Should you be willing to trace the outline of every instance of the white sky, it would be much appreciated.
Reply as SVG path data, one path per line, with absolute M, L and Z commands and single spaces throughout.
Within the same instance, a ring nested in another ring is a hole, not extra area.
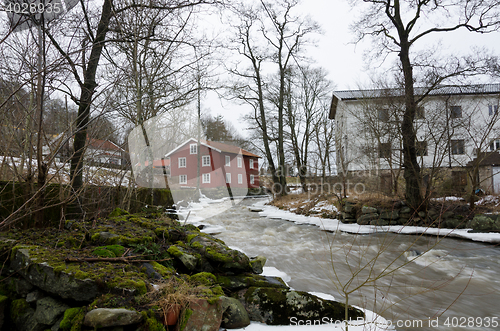
M 315 35 L 317 46 L 308 50 L 308 55 L 314 60 L 313 64 L 325 68 L 329 73 L 328 77 L 335 85 L 335 90 L 344 90 L 366 88 L 370 87 L 371 77 L 384 74 L 385 68 L 394 62 L 394 57 L 389 57 L 381 67 L 368 68 L 364 56 L 364 51 L 372 46 L 368 40 L 357 45 L 353 45 L 354 35 L 350 28 L 360 10 L 359 8 L 351 8 L 346 0 L 303 0 L 300 11 L 308 15 L 319 23 L 323 31 L 323 35 Z M 451 33 L 443 33 L 430 38 L 423 39 L 414 47 L 425 48 L 431 46 L 422 42 L 436 43 L 441 41 L 442 45 L 438 48 L 444 53 L 454 53 L 458 52 L 467 53 L 473 45 L 488 47 L 500 55 L 500 32 L 480 35 L 476 33 L 471 33 L 464 30 Z M 240 118 L 250 109 L 221 100 L 214 94 L 206 97 L 203 101 L 203 108 L 210 109 L 212 115 L 221 114 L 244 134 L 244 128 L 248 125 Z

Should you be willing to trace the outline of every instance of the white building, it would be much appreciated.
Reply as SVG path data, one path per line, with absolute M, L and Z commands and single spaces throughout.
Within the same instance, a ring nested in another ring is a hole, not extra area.
M 424 95 L 427 89 L 415 89 L 418 108 L 415 120 L 415 127 L 417 139 L 416 145 L 419 163 L 424 168 L 448 167 L 449 168 L 462 167 L 478 156 L 477 151 L 491 151 L 500 150 L 500 116 L 498 112 L 500 96 L 500 84 L 488 84 L 484 85 L 450 86 L 437 88 Z M 336 120 L 337 168 L 338 172 L 391 170 L 400 172 L 402 165 L 402 141 L 400 127 L 404 111 L 403 91 L 398 89 L 382 89 L 378 90 L 335 91 L 329 117 Z

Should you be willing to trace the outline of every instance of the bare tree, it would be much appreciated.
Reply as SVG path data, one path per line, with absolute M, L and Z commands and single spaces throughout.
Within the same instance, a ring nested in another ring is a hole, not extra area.
M 273 179 L 275 191 L 283 195 L 286 195 L 286 165 L 284 143 L 284 129 L 285 119 L 287 82 L 286 78 L 288 70 L 298 59 L 301 46 L 307 41 L 307 35 L 318 29 L 316 24 L 306 19 L 294 16 L 293 12 L 298 2 L 294 0 L 283 0 L 273 3 L 262 1 L 256 6 L 247 8 L 242 6 L 234 10 L 241 23 L 235 27 L 237 32 L 238 52 L 250 63 L 250 68 L 246 70 L 233 69 L 232 73 L 245 80 L 246 82 L 234 85 L 233 92 L 237 98 L 251 105 L 254 110 L 253 118 L 262 134 L 265 153 Z M 264 64 L 271 64 L 276 67 L 277 77 L 276 91 L 274 93 L 268 88 L 269 81 L 263 68 Z M 270 118 L 269 113 L 272 108 L 276 113 L 276 134 L 272 135 L 272 127 L 269 122 Z M 276 142 L 276 157 L 272 154 L 270 144 Z M 268 103 L 266 99 L 275 100 L 274 105 Z M 274 164 L 277 159 L 278 167 Z
M 413 209 L 420 209 L 423 205 L 420 168 L 417 159 L 417 153 L 415 144 L 416 136 L 414 121 L 418 105 L 428 93 L 421 93 L 417 98 L 414 90 L 415 76 L 414 69 L 418 69 L 425 73 L 425 86 L 429 87 L 429 91 L 449 77 L 472 70 L 470 62 L 457 59 L 450 59 L 449 65 L 430 65 L 437 59 L 430 57 L 417 58 L 412 51 L 414 46 L 417 42 L 434 33 L 454 31 L 462 28 L 481 33 L 497 30 L 500 22 L 498 13 L 499 7 L 496 1 L 485 1 L 469 0 L 460 2 L 450 1 L 442 1 L 438 2 L 429 0 L 408 1 L 392 0 L 365 0 L 352 2 L 356 4 L 362 2 L 371 4 L 363 15 L 353 26 L 358 35 L 358 40 L 371 36 L 378 45 L 374 50 L 376 55 L 383 55 L 389 53 L 394 53 L 398 54 L 404 85 L 405 110 L 401 127 L 403 146 L 403 157 L 404 176 L 406 184 L 406 200 Z M 449 17 L 450 12 L 456 19 L 448 27 L 441 17 Z
M 292 70 L 288 78 L 290 83 L 287 89 L 286 120 L 285 138 L 287 139 L 286 143 L 291 145 L 293 153 L 303 191 L 307 192 L 306 177 L 308 170 L 310 154 L 316 153 L 322 166 L 323 180 L 324 178 L 327 159 L 326 155 L 329 153 L 331 140 L 323 142 L 319 139 L 321 129 L 327 129 L 322 134 L 327 135 L 321 138 L 327 138 L 329 135 L 328 125 L 325 126 L 322 121 L 327 119 L 323 115 L 325 113 L 325 102 L 329 99 L 331 83 L 326 79 L 326 72 L 322 69 L 305 66 Z

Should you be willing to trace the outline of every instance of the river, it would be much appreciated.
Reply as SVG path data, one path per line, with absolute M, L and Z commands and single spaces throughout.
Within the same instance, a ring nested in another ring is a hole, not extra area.
M 388 233 L 361 235 L 322 231 L 319 227 L 308 225 L 299 225 L 289 221 L 260 216 L 258 212 L 251 212 L 248 207 L 263 199 L 247 199 L 232 208 L 217 203 L 200 206 L 192 210 L 188 222 L 196 224 L 204 223 L 231 247 L 241 250 L 249 256 L 264 255 L 268 259 L 266 265 L 274 267 L 290 276 L 289 285 L 296 290 L 331 294 L 339 301 L 345 302 L 345 292 L 348 292 L 349 303 L 374 311 L 393 323 L 398 330 L 410 329 L 445 330 L 494 330 L 500 328 L 500 248 L 490 244 L 485 244 L 459 239 L 438 238 L 433 236 L 403 235 Z M 204 218 L 207 213 L 217 214 L 208 218 Z

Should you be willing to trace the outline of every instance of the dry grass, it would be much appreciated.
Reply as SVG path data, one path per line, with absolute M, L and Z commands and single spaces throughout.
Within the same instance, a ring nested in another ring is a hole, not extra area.
M 147 298 L 151 301 L 150 306 L 156 306 L 160 308 L 165 320 L 166 320 L 168 312 L 181 308 L 181 309 L 197 298 L 201 296 L 202 292 L 202 289 L 193 285 L 186 281 L 178 278 L 173 277 L 164 281 L 158 285 L 157 289 L 146 294 Z
M 338 210 L 339 204 L 337 196 L 333 194 L 322 194 L 318 193 L 314 194 L 310 193 L 302 193 L 300 194 L 291 194 L 284 196 L 277 196 L 270 204 L 275 206 L 281 209 L 292 211 L 298 214 L 305 215 L 320 214 L 326 217 L 331 218 L 337 216 L 331 214 L 331 211 L 327 210 L 311 210 L 314 208 L 322 201 L 327 201 L 327 204 L 333 204 Z

